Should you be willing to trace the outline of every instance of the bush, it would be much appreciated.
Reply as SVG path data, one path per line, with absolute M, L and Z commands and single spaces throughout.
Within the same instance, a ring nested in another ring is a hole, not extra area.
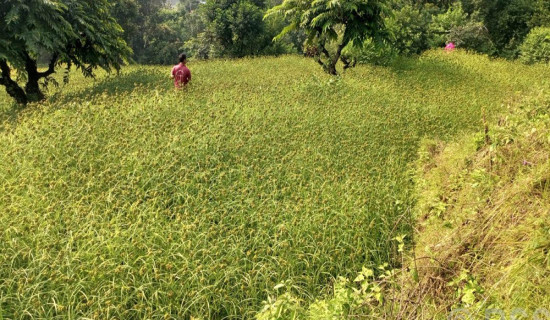
M 430 16 L 427 11 L 418 9 L 409 4 L 399 10 L 395 11 L 392 17 L 386 19 L 386 24 L 393 37 L 392 42 L 392 46 L 401 54 L 409 55 L 414 54 L 419 54 L 428 49 L 429 47 L 428 27 L 430 23 Z
M 346 59 L 355 63 L 381 65 L 388 65 L 398 56 L 398 50 L 394 48 L 391 44 L 383 43 L 377 43 L 370 38 L 365 40 L 361 46 L 359 46 L 352 44 L 345 47 L 341 55 Z
M 482 22 L 474 16 L 470 16 L 463 10 L 462 6 L 459 2 L 454 4 L 445 12 L 434 16 L 430 26 L 431 42 L 431 47 L 441 47 L 449 42 L 453 42 L 459 47 L 485 53 L 492 53 L 494 46 L 489 37 L 487 29 Z
M 530 64 L 539 62 L 548 63 L 550 62 L 550 27 L 538 27 L 533 29 L 532 29 L 521 46 L 521 53 L 520 60 L 526 64 Z

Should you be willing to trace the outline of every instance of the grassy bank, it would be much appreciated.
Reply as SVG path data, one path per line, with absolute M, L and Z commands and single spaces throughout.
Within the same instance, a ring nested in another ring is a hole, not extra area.
M 440 314 L 450 309 L 465 308 L 470 315 L 482 317 L 489 308 L 500 308 L 509 318 L 514 313 L 531 318 L 538 312 L 540 317 L 550 315 L 550 133 L 550 88 L 545 84 L 537 94 L 510 103 L 506 111 L 495 121 L 488 123 L 486 130 L 446 144 L 439 141 L 427 141 L 422 145 L 418 184 L 419 200 L 417 211 L 420 231 L 415 251 L 422 280 L 419 284 L 426 289 L 424 293 L 433 303 L 430 314 Z
M 445 141 L 461 133 L 480 131 L 483 108 L 491 121 L 512 98 L 529 95 L 550 76 L 547 67 L 531 67 L 460 53 L 429 52 L 419 59 L 403 60 L 387 68 L 360 66 L 335 79 L 322 73 L 312 60 L 294 57 L 192 63 L 194 81 L 185 92 L 173 92 L 165 67 L 128 67 L 119 77 L 102 77 L 94 82 L 76 76 L 63 93 L 54 95 L 48 103 L 19 111 L 11 107 L 4 93 L 0 105 L 3 110 L 0 132 L 0 237 L 0 314 L 7 318 L 182 318 L 188 317 L 221 318 L 252 317 L 275 284 L 285 280 L 295 294 L 307 301 L 322 293 L 333 276 L 353 274 L 363 266 L 394 262 L 397 249 L 393 236 L 412 233 L 410 224 L 403 217 L 414 204 L 414 188 L 408 165 L 417 158 L 419 142 L 426 137 Z

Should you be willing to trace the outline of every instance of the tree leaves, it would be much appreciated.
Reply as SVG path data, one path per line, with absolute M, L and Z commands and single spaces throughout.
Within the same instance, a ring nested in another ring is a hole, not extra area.
M 275 39 L 280 39 L 286 32 L 299 26 L 307 35 L 307 44 L 316 47 L 314 59 L 329 73 L 336 74 L 335 66 L 340 57 L 342 49 L 354 41 L 361 44 L 367 37 L 378 38 L 386 36 L 383 16 L 388 10 L 385 0 L 374 0 L 370 1 L 358 0 L 286 0 L 280 5 L 274 7 L 267 12 L 264 18 L 276 15 L 282 15 L 289 19 L 290 23 Z M 336 46 L 332 53 L 327 49 L 328 45 Z
M 34 74 L 34 78 L 30 76 L 25 77 L 29 81 L 36 81 L 51 74 L 58 63 L 69 63 L 79 68 L 86 76 L 92 76 L 94 69 L 99 67 L 109 71 L 113 69 L 119 70 L 121 66 L 130 56 L 131 50 L 121 38 L 123 30 L 109 13 L 111 6 L 107 0 L 5 0 L 0 11 L 0 59 L 6 60 L 14 69 L 27 75 Z M 53 56 L 57 58 L 46 73 L 38 73 L 36 69 L 36 60 L 41 56 Z M 26 88 L 38 88 L 38 84 L 32 84 L 28 82 Z

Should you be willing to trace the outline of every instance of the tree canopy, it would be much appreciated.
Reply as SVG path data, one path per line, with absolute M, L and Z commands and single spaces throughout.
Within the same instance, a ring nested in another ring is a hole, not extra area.
M 59 65 L 74 66 L 82 71 L 87 76 L 93 76 L 93 70 L 99 67 L 109 71 L 113 69 L 118 70 L 131 54 L 131 50 L 122 38 L 123 30 L 110 13 L 111 6 L 107 0 L 4 0 L 0 8 L 0 65 L 1 69 L 0 84 L 4 85 L 7 91 L 18 103 L 25 104 L 30 101 L 39 101 L 45 97 L 39 86 L 39 81 L 50 76 Z M 49 61 L 47 70 L 39 72 L 37 59 L 47 57 Z M 12 68 L 27 82 L 23 88 L 13 78 Z
M 307 44 L 314 47 L 313 54 L 316 61 L 330 74 L 337 74 L 336 64 L 341 58 L 342 50 L 348 45 L 361 45 L 368 37 L 379 41 L 387 35 L 384 25 L 384 15 L 389 9 L 385 0 L 374 0 L 370 1 L 358 0 L 285 0 L 282 4 L 274 7 L 267 12 L 266 17 L 279 14 L 283 15 L 289 20 L 289 24 L 282 31 L 278 37 L 282 36 L 288 32 L 299 28 L 305 31 L 307 35 Z M 335 47 L 332 53 L 329 47 L 331 43 Z M 342 61 L 347 65 L 348 61 Z

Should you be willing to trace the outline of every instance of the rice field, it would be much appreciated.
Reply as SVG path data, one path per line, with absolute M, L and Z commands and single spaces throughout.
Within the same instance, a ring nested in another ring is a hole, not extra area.
M 194 82 L 183 91 L 173 91 L 168 66 L 127 66 L 118 76 L 101 74 L 93 81 L 74 72 L 71 82 L 61 89 L 51 88 L 48 102 L 21 110 L 13 106 L 2 88 L 0 99 L 0 319 L 252 319 L 275 285 L 283 282 L 306 302 L 329 290 L 331 278 L 354 275 L 362 267 L 395 262 L 394 236 L 412 231 L 409 209 L 415 204 L 410 164 L 416 158 L 419 141 L 425 137 L 445 139 L 482 129 L 482 115 L 495 119 L 508 101 L 532 94 L 533 86 L 550 85 L 550 69 L 546 66 L 528 66 L 460 52 L 431 51 L 415 59 L 401 59 L 389 67 L 359 66 L 338 77 L 326 76 L 311 59 L 294 56 L 189 63 Z

